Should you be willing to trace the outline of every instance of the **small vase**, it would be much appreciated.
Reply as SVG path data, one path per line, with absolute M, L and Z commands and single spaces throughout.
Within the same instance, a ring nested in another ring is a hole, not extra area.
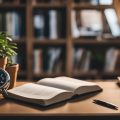
M 19 68 L 19 64 L 13 64 L 13 65 L 6 68 L 6 71 L 9 73 L 10 77 L 10 84 L 9 89 L 11 89 L 15 87 L 16 86 L 17 76 Z

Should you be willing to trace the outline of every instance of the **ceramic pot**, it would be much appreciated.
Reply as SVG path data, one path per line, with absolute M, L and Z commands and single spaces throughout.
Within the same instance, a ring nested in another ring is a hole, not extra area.
M 11 89 L 15 87 L 16 85 L 17 77 L 19 68 L 19 64 L 14 64 L 11 66 L 6 67 L 6 71 L 9 73 L 10 77 L 10 84 L 9 89 Z

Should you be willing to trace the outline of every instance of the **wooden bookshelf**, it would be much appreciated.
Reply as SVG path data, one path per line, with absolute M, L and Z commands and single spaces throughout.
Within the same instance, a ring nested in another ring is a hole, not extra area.
M 74 4 L 73 3 L 72 8 L 77 10 L 84 9 L 90 9 L 103 10 L 107 8 L 113 8 L 113 6 L 111 5 L 92 5 L 86 4 L 88 5 L 82 4 Z
M 112 45 L 118 45 L 119 47 L 120 43 L 120 40 L 116 39 L 110 40 L 105 40 L 105 39 L 101 41 L 99 41 L 95 39 L 87 39 L 89 40 L 85 39 L 75 39 L 74 41 L 74 45 L 75 44 L 79 45 L 77 44 L 82 45 L 109 45 L 107 46 Z
M 34 44 L 37 45 L 65 45 L 66 44 L 66 40 L 62 39 L 52 40 L 53 39 L 49 40 L 45 39 L 43 40 L 34 40 Z
M 52 9 L 65 8 L 67 6 L 64 4 L 52 4 L 40 3 L 42 4 L 33 5 L 34 8 L 44 8 L 49 9 L 47 8 Z
M 76 39 L 72 38 L 71 25 L 71 16 L 72 10 L 83 10 L 85 9 L 92 10 L 94 9 L 103 12 L 104 9 L 109 8 L 115 8 L 118 14 L 120 13 L 118 7 L 117 8 L 115 7 L 119 5 L 115 2 L 118 1 L 120 6 L 120 4 L 119 0 L 112 1 L 116 3 L 114 3 L 111 5 L 98 5 L 82 4 L 78 4 L 73 1 L 75 0 L 65 0 L 65 2 L 63 3 L 37 3 L 36 0 L 25 0 L 25 3 L 21 3 L 21 0 L 17 0 L 17 1 L 12 4 L 13 3 L 0 3 L 0 9 L 7 11 L 15 10 L 20 11 L 22 10 L 25 14 L 25 29 L 26 35 L 21 38 L 14 40 L 14 42 L 18 44 L 19 47 L 25 46 L 25 51 L 21 49 L 20 53 L 25 53 L 25 57 L 26 56 L 24 61 L 26 65 L 25 70 L 20 70 L 19 74 L 20 78 L 22 76 L 26 78 L 27 80 L 31 80 L 35 78 L 52 77 L 61 76 L 63 75 L 71 77 L 78 77 L 91 78 L 95 78 L 107 76 L 109 77 L 119 75 L 120 73 L 119 71 L 115 71 L 111 73 L 109 72 L 99 72 L 93 71 L 85 72 L 81 71 L 76 73 L 74 73 L 73 66 L 73 49 L 76 45 L 84 48 L 84 46 L 91 48 L 94 46 L 101 46 L 105 48 L 107 46 L 115 46 L 120 47 L 120 38 L 113 38 L 109 39 L 109 40 L 102 37 L 100 41 L 95 38 L 89 37 L 91 38 L 78 38 Z M 62 26 L 66 28 L 66 34 L 65 38 L 58 38 L 53 40 L 48 38 L 40 39 L 40 40 L 34 37 L 33 22 L 33 14 L 36 9 L 43 9 L 41 10 L 48 9 L 46 10 L 52 9 L 56 9 L 54 10 L 60 9 L 58 10 L 65 9 L 66 11 L 66 16 L 65 21 L 66 19 L 66 24 Z M 56 46 L 54 47 L 60 46 L 64 46 L 65 50 L 64 55 L 65 53 L 65 71 L 61 73 L 55 74 L 56 73 L 49 74 L 44 72 L 39 74 L 40 73 L 35 74 L 34 72 L 33 74 L 33 54 L 35 47 L 36 45 L 38 49 L 39 46 L 45 47 Z

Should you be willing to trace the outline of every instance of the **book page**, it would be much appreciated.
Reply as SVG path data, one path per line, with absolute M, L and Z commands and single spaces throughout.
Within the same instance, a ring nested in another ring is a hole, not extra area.
M 35 99 L 37 103 L 37 100 L 44 100 L 45 104 L 50 104 L 56 102 L 61 101 L 68 98 L 66 98 L 67 97 L 73 96 L 72 95 L 72 93 L 68 91 L 57 88 L 50 87 L 48 86 L 40 85 L 32 83 L 28 83 L 30 84 L 27 84 L 14 88 L 10 90 L 8 90 L 9 95 L 13 97 L 17 96 L 16 97 L 18 100 L 19 98 L 20 97 L 27 98 L 26 102 L 27 101 L 30 99 L 31 101 L 32 99 L 34 104 L 36 102 L 34 101 Z M 62 96 L 62 93 L 64 97 L 66 95 L 64 94 L 69 95 L 65 97 L 65 98 L 61 97 L 61 98 L 60 100 L 60 95 Z M 49 103 L 50 102 L 52 103 Z
M 67 77 L 63 77 L 65 76 L 61 77 L 51 78 L 46 78 L 41 80 L 37 82 L 37 84 L 49 86 L 62 89 L 74 92 L 76 92 L 74 91 L 80 87 L 87 86 L 96 86 L 96 84 L 91 82 L 88 82 L 84 81 L 71 78 Z

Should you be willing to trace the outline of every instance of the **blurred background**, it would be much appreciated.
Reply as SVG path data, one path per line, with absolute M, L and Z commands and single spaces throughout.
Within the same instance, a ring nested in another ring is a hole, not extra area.
M 48 77 L 67 76 L 76 78 L 87 79 L 116 79 L 116 77 L 120 75 L 120 0 L 0 0 L 0 31 L 6 31 L 13 36 L 13 40 L 17 43 L 18 47 L 17 51 L 18 55 L 13 57 L 14 62 L 20 64 L 20 68 L 19 72 L 18 79 L 29 80 L 37 80 L 41 78 Z

